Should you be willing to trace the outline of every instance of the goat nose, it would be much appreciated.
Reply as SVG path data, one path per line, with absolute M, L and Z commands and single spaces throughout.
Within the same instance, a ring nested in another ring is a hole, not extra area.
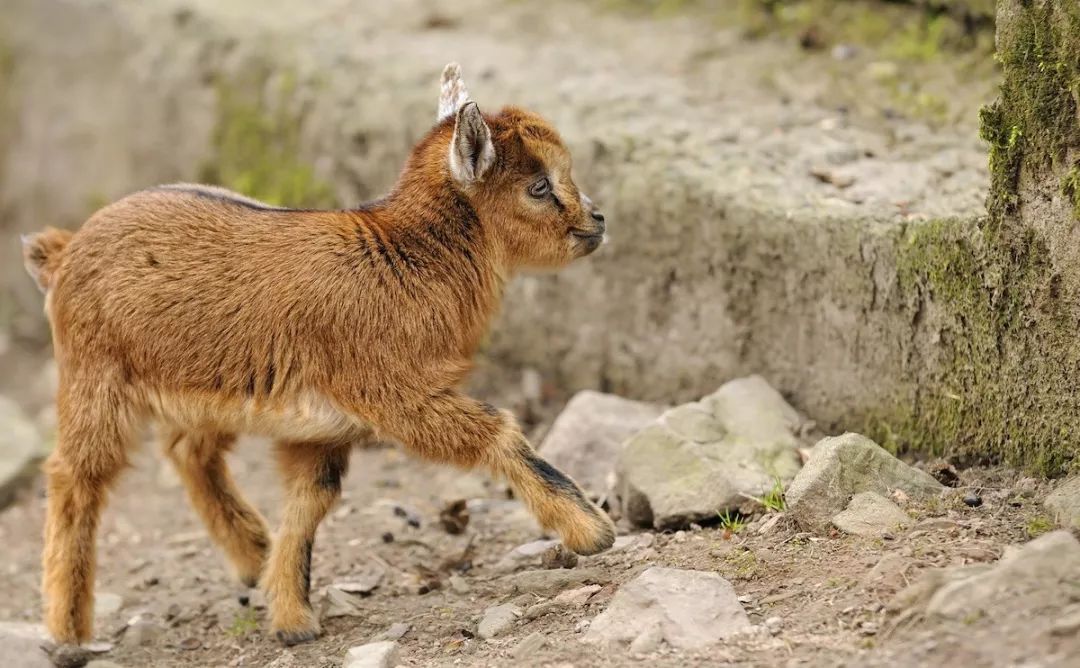
M 601 212 L 597 210 L 593 210 L 590 215 L 596 222 L 603 223 L 605 222 L 605 217 Z

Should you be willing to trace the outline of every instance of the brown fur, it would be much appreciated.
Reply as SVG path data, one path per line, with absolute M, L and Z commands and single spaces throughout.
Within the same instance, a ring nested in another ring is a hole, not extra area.
M 51 229 L 24 241 L 27 267 L 45 292 L 60 373 L 58 446 L 46 464 L 49 497 L 43 560 L 47 627 L 59 642 L 83 642 L 91 636 L 95 531 L 108 488 L 124 466 L 140 424 L 154 418 L 166 430 L 165 451 L 179 472 L 194 506 L 244 582 L 260 581 L 269 597 L 273 630 L 288 644 L 316 636 L 318 621 L 309 604 L 310 553 L 317 526 L 338 497 L 351 444 L 390 438 L 421 458 L 469 468 L 480 467 L 505 478 L 544 526 L 558 531 L 569 548 L 587 555 L 609 547 L 614 539 L 612 524 L 569 479 L 536 456 L 510 415 L 463 395 L 458 389 L 510 277 L 518 267 L 559 267 L 596 249 L 604 224 L 570 179 L 570 157 L 554 129 L 534 114 L 512 107 L 484 118 L 496 151 L 493 165 L 477 183 L 458 184 L 446 164 L 457 118 L 443 120 L 414 149 L 396 187 L 387 197 L 352 211 L 281 210 L 214 187 L 175 185 L 135 193 L 97 212 L 74 235 Z M 238 494 L 223 456 L 242 431 L 271 436 L 286 485 L 286 510 L 272 544 L 263 518 Z M 528 187 L 546 173 L 553 182 L 553 198 L 530 197 Z

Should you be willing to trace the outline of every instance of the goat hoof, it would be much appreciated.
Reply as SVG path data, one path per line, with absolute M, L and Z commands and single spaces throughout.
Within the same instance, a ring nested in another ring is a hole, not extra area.
M 288 631 L 280 630 L 275 633 L 277 640 L 286 646 L 291 646 L 315 640 L 319 635 L 318 629 L 305 629 L 301 630 Z

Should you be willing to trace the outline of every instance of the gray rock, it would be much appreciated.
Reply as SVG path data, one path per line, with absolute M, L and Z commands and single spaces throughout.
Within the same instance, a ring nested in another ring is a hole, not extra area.
M 894 530 L 899 526 L 910 523 L 910 517 L 893 502 L 874 492 L 860 492 L 853 497 L 846 508 L 832 518 L 832 524 L 845 533 L 869 537 L 880 537 L 883 532 Z
M 97 619 L 101 619 L 114 614 L 120 611 L 124 604 L 122 596 L 114 593 L 97 591 L 94 596 L 94 614 Z
M 726 383 L 715 393 L 699 401 L 673 408 L 628 441 L 619 461 L 618 488 L 624 513 L 633 524 L 665 530 L 682 527 L 698 520 L 715 518 L 717 513 L 745 504 L 748 496 L 762 496 L 773 486 L 777 476 L 783 481 L 790 481 L 801 466 L 797 452 L 803 419 L 762 377 L 752 376 Z
M 570 569 L 540 570 L 525 571 L 501 578 L 509 584 L 514 593 L 533 593 L 545 596 L 552 596 L 565 589 L 586 584 L 604 584 L 610 581 L 610 576 L 598 569 L 586 568 Z
M 540 451 L 549 462 L 572 477 L 587 491 L 598 494 L 607 493 L 624 441 L 651 423 L 663 412 L 663 408 L 656 405 L 629 400 L 615 395 L 586 390 L 575 394 L 555 421 L 540 447 Z
M 778 616 L 773 616 L 766 619 L 764 622 L 765 627 L 771 635 L 778 635 L 783 630 L 784 624 L 783 618 Z
M 526 660 L 531 657 L 543 648 L 547 642 L 547 636 L 539 632 L 534 632 L 522 640 L 511 652 L 513 657 L 519 661 Z
M 1045 507 L 1049 510 L 1057 524 L 1062 527 L 1080 529 L 1080 476 L 1076 476 L 1065 481 L 1056 487 L 1052 493 L 1047 496 L 1044 502 Z
M 1072 603 L 1073 584 L 1080 579 L 1080 543 L 1069 531 L 1059 530 L 1044 535 L 1021 546 L 1010 548 L 997 563 L 933 570 L 895 596 L 888 606 L 893 611 L 913 610 L 926 615 L 962 620 L 998 614 L 1014 618 L 1037 610 L 1042 616 L 1057 608 L 1063 608 Z
M 128 621 L 127 626 L 123 633 L 123 644 L 134 647 L 141 647 L 150 646 L 157 642 L 165 630 L 163 626 L 155 621 L 149 613 L 143 613 L 134 617 Z
M 384 576 L 384 572 L 381 566 L 372 566 L 360 575 L 347 581 L 337 582 L 325 587 L 322 608 L 322 617 L 328 618 L 365 615 L 362 599 L 371 595 L 381 582 Z
M 344 660 L 343 668 L 391 668 L 397 664 L 398 658 L 398 643 L 391 641 L 380 641 L 349 648 Z
M 663 639 L 659 626 L 651 626 L 639 634 L 630 644 L 628 650 L 631 655 L 642 655 L 651 653 L 658 649 Z
M 43 439 L 32 422 L 12 400 L 0 396 L 0 510 L 11 503 L 17 492 L 30 482 L 38 472 L 40 463 L 47 453 Z
M 505 633 L 512 627 L 516 620 L 522 616 L 523 612 L 520 607 L 510 604 L 505 604 L 487 608 L 477 628 L 477 636 L 485 640 L 494 638 Z
M 921 499 L 941 493 L 945 488 L 929 475 L 907 465 L 864 436 L 852 432 L 841 436 L 822 439 L 812 450 L 810 458 L 785 491 L 788 511 L 801 526 L 814 531 L 826 531 L 833 517 L 845 509 L 854 494 L 868 490 L 887 498 L 898 488 L 913 499 Z
M 0 657 L 3 657 L 3 665 L 7 668 L 54 668 L 52 663 L 42 648 L 42 644 L 47 642 L 47 635 L 42 625 L 20 622 L 0 622 Z
M 559 540 L 536 540 L 518 546 L 512 549 L 493 566 L 497 572 L 510 572 L 526 564 L 538 565 L 543 554 L 551 547 L 559 544 Z
M 412 628 L 410 624 L 401 622 L 398 622 L 393 624 L 376 638 L 379 640 L 386 641 L 395 641 L 400 639 L 406 635 Z
M 675 649 L 701 649 L 753 628 L 730 583 L 714 572 L 710 572 L 652 567 L 619 589 L 607 609 L 593 620 L 583 639 L 587 642 L 604 645 L 633 643 L 644 634 L 649 632 Z

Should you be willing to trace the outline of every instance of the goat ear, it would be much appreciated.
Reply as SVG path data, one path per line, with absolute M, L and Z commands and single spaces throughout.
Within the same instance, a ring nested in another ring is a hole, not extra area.
M 495 151 L 490 130 L 483 118 L 475 102 L 467 102 L 457 113 L 455 128 L 450 147 L 449 164 L 451 174 L 459 184 L 467 186 L 481 180 L 495 161 Z
M 453 116 L 469 101 L 469 94 L 463 80 L 460 66 L 456 63 L 450 63 L 444 68 L 441 79 L 441 84 L 437 119 L 437 123 Z

